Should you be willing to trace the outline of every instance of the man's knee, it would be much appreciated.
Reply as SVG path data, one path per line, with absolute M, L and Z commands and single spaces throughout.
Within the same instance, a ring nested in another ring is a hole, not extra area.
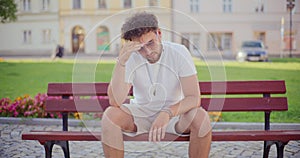
M 101 123 L 102 124 L 102 128 L 117 127 L 122 129 L 123 130 L 127 131 L 127 130 L 131 131 L 134 130 L 134 122 L 132 116 L 120 108 L 119 107 L 115 107 L 111 106 L 106 109 L 103 115 Z
M 192 123 L 194 127 L 198 132 L 198 137 L 204 137 L 211 131 L 211 127 L 210 120 L 208 113 L 202 108 L 197 108 L 197 111 Z
M 101 122 L 103 128 L 104 126 L 104 128 L 109 126 L 107 125 L 109 124 L 112 125 L 110 124 L 117 125 L 118 127 L 119 122 L 119 118 L 120 118 L 118 113 L 120 113 L 120 109 L 119 108 L 110 106 L 111 107 L 109 107 L 104 111 Z

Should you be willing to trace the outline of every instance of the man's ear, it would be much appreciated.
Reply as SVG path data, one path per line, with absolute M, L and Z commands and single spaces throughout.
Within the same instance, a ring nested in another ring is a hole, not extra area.
M 160 37 L 161 35 L 161 30 L 159 29 L 157 29 L 157 33 Z
M 156 33 L 160 40 L 162 37 L 162 33 L 160 29 L 159 28 L 156 32 Z

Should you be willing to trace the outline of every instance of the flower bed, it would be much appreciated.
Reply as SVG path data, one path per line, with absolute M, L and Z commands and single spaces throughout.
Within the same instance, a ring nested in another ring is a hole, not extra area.
M 61 97 L 50 97 L 45 94 L 41 94 L 39 93 L 33 98 L 32 99 L 29 95 L 25 95 L 12 100 L 8 98 L 4 98 L 0 100 L 0 117 L 14 117 L 45 118 L 60 118 L 62 117 L 61 113 L 49 113 L 45 112 L 45 103 L 47 99 L 58 99 Z M 102 115 L 98 113 L 90 114 L 85 114 L 84 117 L 82 113 L 70 113 L 69 117 L 77 119 L 99 119 Z M 96 99 L 99 97 L 94 97 L 92 98 Z M 74 97 L 70 97 L 71 100 Z
M 22 97 L 17 97 L 16 99 L 12 100 L 8 98 L 4 98 L 0 100 L 0 116 L 3 117 L 22 117 L 41 118 L 60 118 L 62 114 L 58 113 L 48 113 L 44 112 L 45 102 L 48 97 L 46 94 L 38 94 L 33 98 L 32 98 L 28 95 L 20 96 Z

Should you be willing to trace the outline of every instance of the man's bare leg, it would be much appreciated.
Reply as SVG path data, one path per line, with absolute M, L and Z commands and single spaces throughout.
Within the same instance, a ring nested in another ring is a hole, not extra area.
M 191 130 L 190 138 L 189 151 L 189 157 L 192 158 L 208 158 L 209 156 L 210 149 L 211 143 L 211 131 L 208 132 L 205 136 L 201 137 L 200 137 Z
M 124 157 L 124 147 L 123 136 L 122 131 L 128 131 L 132 132 L 136 131 L 136 127 L 134 124 L 133 117 L 127 112 L 125 112 L 126 110 L 116 107 L 109 107 L 104 113 L 101 123 L 102 125 L 102 143 L 105 156 L 105 157 L 110 158 L 120 158 Z
M 182 116 L 179 121 L 175 129 L 179 132 L 190 132 L 189 157 L 192 158 L 208 158 L 210 150 L 212 133 L 211 132 L 211 127 L 208 114 L 205 110 L 201 108 L 197 108 L 190 111 L 183 115 Z

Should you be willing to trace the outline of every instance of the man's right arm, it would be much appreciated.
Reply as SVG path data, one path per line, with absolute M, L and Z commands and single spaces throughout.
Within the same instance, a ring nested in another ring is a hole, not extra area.
M 120 60 L 116 65 L 113 74 L 112 79 L 109 85 L 108 89 L 108 93 L 110 105 L 115 106 L 120 106 L 124 102 L 128 95 L 129 89 L 130 91 L 131 86 L 129 83 L 125 83 L 125 67 L 119 64 Z
M 119 106 L 127 99 L 128 93 L 131 87 L 131 84 L 125 82 L 125 65 L 127 61 L 132 53 L 137 51 L 144 45 L 138 42 L 128 41 L 126 42 L 125 42 L 120 51 L 118 58 L 112 77 L 111 81 L 108 88 L 108 93 L 110 105 L 115 106 Z

